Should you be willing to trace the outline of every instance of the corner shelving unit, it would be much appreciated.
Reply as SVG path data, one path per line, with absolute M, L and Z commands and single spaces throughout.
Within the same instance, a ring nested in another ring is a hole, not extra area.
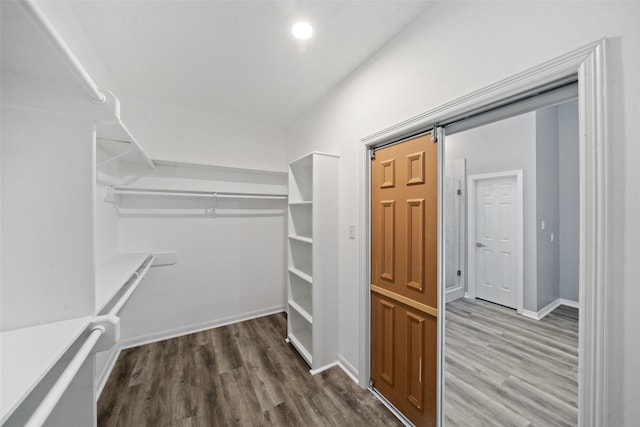
M 310 366 L 312 373 L 320 372 L 337 361 L 338 249 L 338 156 L 324 153 L 313 152 L 289 164 L 289 195 L 288 282 L 288 341 L 295 347 Z

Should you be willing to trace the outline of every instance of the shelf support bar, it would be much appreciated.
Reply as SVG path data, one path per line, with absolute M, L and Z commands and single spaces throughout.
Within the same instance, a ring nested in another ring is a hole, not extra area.
M 133 148 L 114 156 L 97 164 L 96 167 L 99 168 L 105 165 L 123 157 L 135 151 L 134 150 Z

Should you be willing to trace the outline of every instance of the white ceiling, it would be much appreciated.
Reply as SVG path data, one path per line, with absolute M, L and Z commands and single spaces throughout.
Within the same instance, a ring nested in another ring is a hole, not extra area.
M 424 1 L 192 1 L 79 1 L 70 3 L 80 22 L 123 94 L 189 107 L 213 111 L 285 126 L 298 115 L 321 99 L 324 95 L 424 11 L 430 2 Z M 306 19 L 314 26 L 315 35 L 310 41 L 303 43 L 291 38 L 290 27 L 297 19 Z

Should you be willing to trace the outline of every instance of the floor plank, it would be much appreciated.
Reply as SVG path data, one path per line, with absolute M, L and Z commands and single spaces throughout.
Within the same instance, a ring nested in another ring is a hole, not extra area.
M 561 306 L 541 320 L 537 321 L 517 314 L 514 310 L 480 300 L 460 299 L 447 304 L 446 320 L 445 369 L 445 426 L 577 426 L 578 309 Z
M 309 375 L 309 367 L 294 349 L 283 340 L 286 335 L 286 315 L 282 313 L 125 350 L 121 354 L 98 402 L 98 426 L 280 426 L 401 426 L 399 422 L 370 392 L 359 387 L 339 368 L 335 367 L 314 376 Z

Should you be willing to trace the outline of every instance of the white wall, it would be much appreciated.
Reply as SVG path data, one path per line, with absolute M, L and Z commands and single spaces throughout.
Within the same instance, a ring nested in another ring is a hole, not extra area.
M 577 101 L 569 103 L 558 105 L 559 154 L 558 158 L 559 166 L 559 246 L 560 250 L 559 285 L 559 293 L 561 298 L 573 301 L 579 300 L 579 168 L 579 144 L 578 111 Z
M 537 220 L 535 226 L 537 262 L 537 307 L 535 311 L 539 311 L 559 298 L 559 170 L 558 155 L 559 151 L 558 136 L 558 110 L 556 106 L 535 111 L 536 128 L 535 132 L 536 148 L 535 153 L 536 177 L 536 214 Z M 541 228 L 544 221 L 544 229 Z
M 120 247 L 122 252 L 134 252 L 144 250 L 175 250 L 178 254 L 178 263 L 172 266 L 153 267 L 121 314 L 122 322 L 122 339 L 132 344 L 206 328 L 230 321 L 283 310 L 285 306 L 286 260 L 286 215 L 240 218 L 170 218 L 120 218 Z
M 640 3 L 628 2 L 435 2 L 424 15 L 348 78 L 319 104 L 302 116 L 288 129 L 288 158 L 293 159 L 311 150 L 333 151 L 341 155 L 340 226 L 340 354 L 359 369 L 358 326 L 360 317 L 359 306 L 358 244 L 347 237 L 347 223 L 357 223 L 359 216 L 358 195 L 359 139 L 379 130 L 539 64 L 605 36 L 608 37 L 607 95 L 609 152 L 607 160 L 608 182 L 607 243 L 605 248 L 608 267 L 606 271 L 608 327 L 608 382 L 606 392 L 610 404 L 609 425 L 632 425 L 640 416 L 640 364 L 640 341 L 633 326 L 640 321 L 640 314 L 634 306 L 640 298 L 640 288 L 634 285 L 640 273 L 640 249 L 633 238 L 627 238 L 639 216 L 640 196 L 635 168 L 640 162 L 640 145 L 634 143 L 639 133 L 640 57 L 638 53 Z
M 537 292 L 536 205 L 536 113 L 532 112 L 447 136 L 445 142 L 445 159 L 449 161 L 460 158 L 467 158 L 467 176 L 471 175 L 523 169 L 524 247 L 524 309 L 537 311 Z
M 287 172 L 287 166 L 284 133 L 279 127 L 219 114 L 209 111 L 198 110 L 123 96 L 122 100 L 122 115 L 125 122 L 151 158 L 172 161 L 210 164 L 242 168 L 252 168 Z

